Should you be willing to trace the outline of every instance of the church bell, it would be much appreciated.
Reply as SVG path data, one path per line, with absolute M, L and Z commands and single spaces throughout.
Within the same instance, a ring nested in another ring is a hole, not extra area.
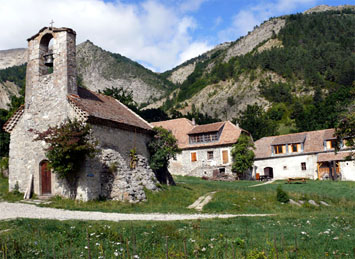
M 53 67 L 53 62 L 54 58 L 53 57 L 53 53 L 48 53 L 43 56 L 45 61 L 45 66 L 49 67 Z

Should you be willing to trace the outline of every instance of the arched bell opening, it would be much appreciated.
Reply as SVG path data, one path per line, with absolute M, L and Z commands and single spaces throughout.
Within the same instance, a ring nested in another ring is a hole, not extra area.
M 45 75 L 53 73 L 54 56 L 53 55 L 53 36 L 51 33 L 47 33 L 41 38 L 40 43 L 39 49 L 40 61 L 39 68 L 40 66 L 40 75 Z

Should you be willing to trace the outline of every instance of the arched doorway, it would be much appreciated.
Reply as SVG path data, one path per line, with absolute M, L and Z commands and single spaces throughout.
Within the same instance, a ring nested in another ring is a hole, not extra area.
M 45 160 L 40 163 L 40 168 L 41 186 L 41 194 L 44 195 L 50 195 L 51 193 L 51 172 L 49 168 L 49 165 L 47 160 Z
M 264 168 L 264 175 L 270 177 L 268 178 L 273 178 L 273 168 L 271 167 L 268 167 Z

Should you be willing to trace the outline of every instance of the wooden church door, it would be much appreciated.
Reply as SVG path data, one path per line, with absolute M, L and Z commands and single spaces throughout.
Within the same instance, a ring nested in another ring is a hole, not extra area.
M 41 181 L 42 191 L 42 195 L 51 194 L 51 172 L 48 165 L 48 161 L 43 161 L 40 166 L 41 172 Z

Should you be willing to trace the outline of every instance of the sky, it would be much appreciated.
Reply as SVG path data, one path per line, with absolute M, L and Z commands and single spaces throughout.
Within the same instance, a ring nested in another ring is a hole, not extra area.
M 163 72 L 207 51 L 216 45 L 228 41 L 233 41 L 246 34 L 255 27 L 271 17 L 301 12 L 318 5 L 325 4 L 333 6 L 347 4 L 355 4 L 350 0 L 346 1 L 338 0 L 271 0 L 267 1 L 243 0 L 118 0 L 0 0 L 0 50 L 27 47 L 27 39 L 54 20 L 54 27 L 68 27 L 74 29 L 77 34 L 77 44 L 89 39 L 98 46 L 106 50 L 123 55 L 135 61 L 156 72 Z

